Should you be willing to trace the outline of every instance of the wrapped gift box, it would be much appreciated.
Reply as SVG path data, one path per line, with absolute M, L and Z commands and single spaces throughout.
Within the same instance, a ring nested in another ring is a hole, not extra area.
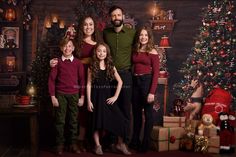
M 193 150 L 194 142 L 194 135 L 192 134 L 187 135 L 189 134 L 185 134 L 180 140 L 180 150 L 188 151 L 192 151 Z
M 205 128 L 203 131 L 203 135 L 208 137 L 212 137 L 217 136 L 217 129 L 215 128 Z
M 209 140 L 208 147 L 208 152 L 211 153 L 219 153 L 220 147 L 220 137 L 218 136 L 212 136 L 214 137 L 209 137 L 208 140 Z
M 151 146 L 154 150 L 159 151 L 177 150 L 179 149 L 180 140 L 181 138 L 184 134 L 184 128 L 180 127 L 166 128 L 154 126 L 153 129 L 151 136 L 152 139 Z
M 164 116 L 163 119 L 163 126 L 166 127 L 185 127 L 185 119 L 187 118 L 183 117 L 174 117 Z
M 199 120 L 188 120 L 187 119 L 185 128 L 187 132 L 191 132 L 192 134 L 196 134 L 197 132 L 198 126 L 200 125 L 201 121 Z

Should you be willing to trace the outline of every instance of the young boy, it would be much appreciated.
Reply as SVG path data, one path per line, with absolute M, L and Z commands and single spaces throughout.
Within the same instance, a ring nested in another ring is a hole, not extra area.
M 77 105 L 82 106 L 84 102 L 84 85 L 85 83 L 83 73 L 84 75 L 84 71 L 82 63 L 78 59 L 74 58 L 73 54 L 72 54 L 75 49 L 75 47 L 72 40 L 68 38 L 64 38 L 60 43 L 60 48 L 63 53 L 62 54 L 61 58 L 58 59 L 58 63 L 55 67 L 51 68 L 51 70 L 48 81 L 49 91 L 51 98 L 52 103 L 55 110 L 55 114 L 56 144 L 56 153 L 62 156 L 65 139 L 64 138 L 64 131 L 66 112 L 68 115 L 69 131 L 68 140 L 69 146 L 69 150 L 74 153 L 80 153 L 76 145 L 77 129 L 77 123 L 78 125 L 77 118 L 78 110 Z M 81 96 L 79 99 L 79 92 Z

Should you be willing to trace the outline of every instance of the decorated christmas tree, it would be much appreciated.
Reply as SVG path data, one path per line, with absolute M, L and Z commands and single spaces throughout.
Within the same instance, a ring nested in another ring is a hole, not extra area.
M 199 30 L 200 32 L 195 41 L 195 45 L 184 63 L 179 71 L 183 76 L 180 82 L 176 83 L 174 86 L 175 94 L 180 98 L 186 101 L 192 94 L 194 90 L 188 88 L 191 80 L 198 79 L 200 83 L 202 83 L 204 87 L 204 92 L 206 96 L 214 87 L 219 87 L 231 93 L 233 97 L 234 105 L 236 101 L 236 65 L 235 67 L 236 59 L 236 36 L 235 23 L 236 25 L 235 7 L 232 0 L 214 0 L 212 4 L 208 5 L 203 11 L 202 25 Z
M 47 30 L 46 36 L 42 42 L 40 43 L 36 53 L 36 57 L 34 61 L 32 63 L 31 75 L 33 79 L 33 81 L 37 88 L 37 97 L 40 104 L 45 104 L 46 106 L 49 100 L 50 103 L 49 99 L 48 86 L 48 78 L 50 70 L 50 66 L 49 63 L 50 59 L 55 58 L 53 57 L 58 57 L 60 53 L 59 44 L 60 40 L 62 39 L 65 34 L 65 29 L 63 29 L 59 28 L 58 24 L 53 24 L 51 28 Z M 45 106 L 41 105 L 41 109 Z

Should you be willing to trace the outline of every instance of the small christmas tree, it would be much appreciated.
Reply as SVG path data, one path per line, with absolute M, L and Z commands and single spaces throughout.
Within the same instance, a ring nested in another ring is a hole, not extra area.
M 193 91 L 188 86 L 193 79 L 197 79 L 204 85 L 205 95 L 206 95 L 215 87 L 219 87 L 228 91 L 233 95 L 234 102 L 236 102 L 236 68 L 235 64 L 236 60 L 236 32 L 235 28 L 236 20 L 235 14 L 234 5 L 232 0 L 214 0 L 212 4 L 205 8 L 203 14 L 202 25 L 199 30 L 200 30 L 200 34 L 196 38 L 195 46 L 185 62 L 184 62 L 182 67 L 179 71 L 183 74 L 182 80 L 178 83 L 174 85 L 175 94 L 181 98 L 181 99 L 186 100 L 192 95 Z
M 37 88 L 37 97 L 39 101 L 39 104 L 43 104 L 48 105 L 47 103 L 51 101 L 49 101 L 48 84 L 48 78 L 50 70 L 50 66 L 49 63 L 51 58 L 58 57 L 60 53 L 59 44 L 60 41 L 63 37 L 65 33 L 65 29 L 63 29 L 59 28 L 58 24 L 53 24 L 51 28 L 47 30 L 46 38 L 42 41 L 41 42 L 38 48 L 36 53 L 36 57 L 32 64 L 31 74 L 33 79 L 33 81 Z M 43 107 L 45 106 L 41 105 L 41 109 L 45 108 Z

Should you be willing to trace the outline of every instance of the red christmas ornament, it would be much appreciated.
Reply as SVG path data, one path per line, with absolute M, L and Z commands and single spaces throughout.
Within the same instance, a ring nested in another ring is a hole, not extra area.
M 220 56 L 223 58 L 229 55 L 225 54 L 221 54 Z
M 226 43 L 228 45 L 230 45 L 231 44 L 229 40 L 227 40 Z
M 225 77 L 230 77 L 231 75 L 231 73 L 225 73 Z
M 212 21 L 210 24 L 211 27 L 215 27 L 216 26 L 216 22 Z
M 215 41 L 211 41 L 210 44 L 211 47 L 214 47 L 216 42 Z
M 198 64 L 203 65 L 203 61 L 201 60 L 196 61 Z
M 225 55 L 225 53 L 222 49 L 219 53 L 221 54 L 219 55 Z
M 171 136 L 170 139 L 170 143 L 175 143 L 176 139 L 176 137 L 175 136 Z

